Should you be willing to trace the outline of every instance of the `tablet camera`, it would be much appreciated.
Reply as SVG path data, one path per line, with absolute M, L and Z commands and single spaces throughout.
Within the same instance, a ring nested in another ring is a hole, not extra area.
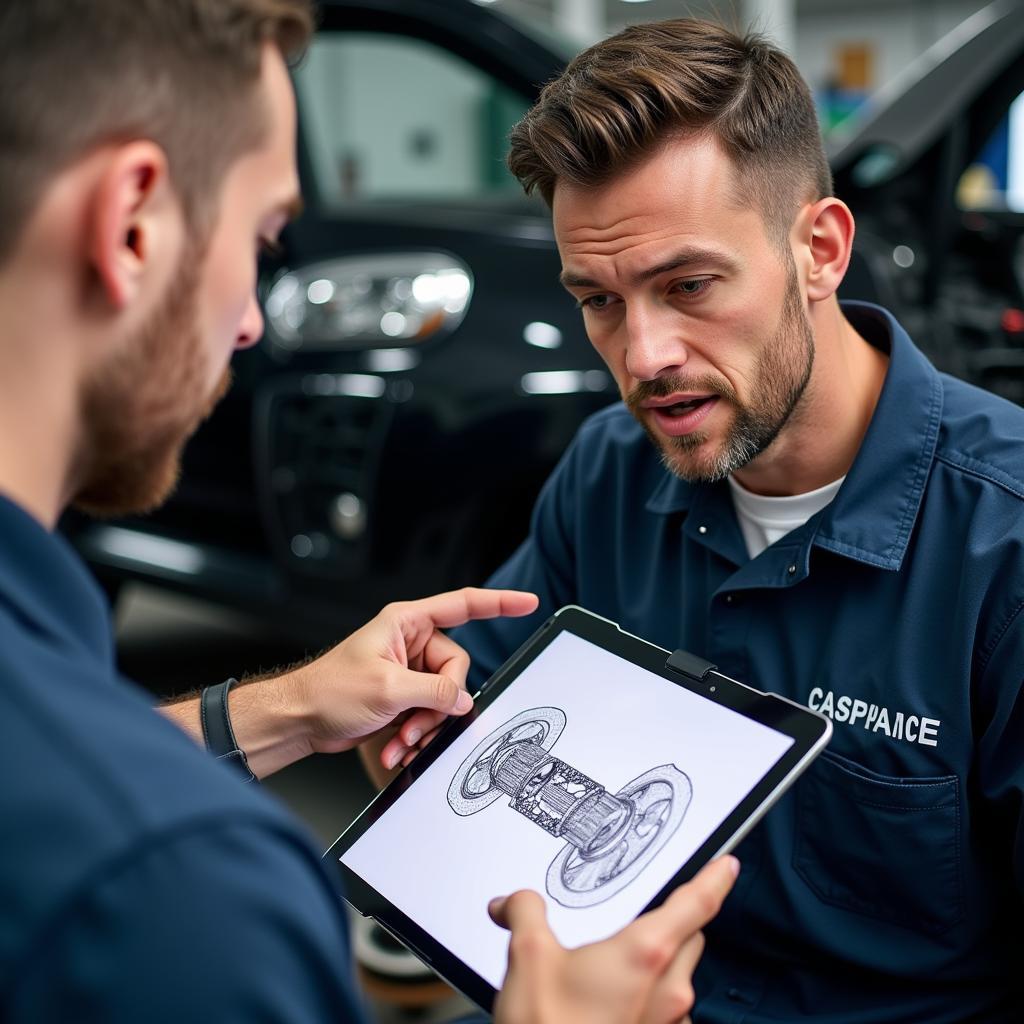
M 506 796 L 511 808 L 554 837 L 567 841 L 547 870 L 546 888 L 549 895 L 565 907 L 584 908 L 603 902 L 631 884 L 680 826 L 693 796 L 689 776 L 670 763 L 649 769 L 614 793 L 587 775 L 549 752 L 566 726 L 565 712 L 553 707 L 538 707 L 521 712 L 485 737 L 459 766 L 448 789 L 448 802 L 454 812 L 463 816 L 475 814 Z

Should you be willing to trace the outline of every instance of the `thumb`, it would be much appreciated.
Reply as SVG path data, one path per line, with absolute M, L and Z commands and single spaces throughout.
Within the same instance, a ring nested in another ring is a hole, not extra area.
M 532 930 L 549 933 L 545 902 L 538 893 L 530 890 L 521 890 L 509 896 L 494 898 L 488 905 L 488 913 L 494 923 L 513 932 L 525 930 Z
M 472 697 L 451 677 L 441 674 L 434 674 L 404 669 L 399 672 L 399 684 L 396 688 L 398 697 L 397 705 L 391 709 L 393 715 L 412 708 L 424 708 L 440 712 L 445 715 L 463 715 L 473 707 Z
M 739 862 L 733 855 L 726 855 L 711 862 L 698 873 L 693 880 L 675 891 L 662 906 L 653 912 L 651 916 L 664 914 L 677 941 L 681 941 L 703 927 L 717 915 L 723 902 L 735 883 L 739 870 Z

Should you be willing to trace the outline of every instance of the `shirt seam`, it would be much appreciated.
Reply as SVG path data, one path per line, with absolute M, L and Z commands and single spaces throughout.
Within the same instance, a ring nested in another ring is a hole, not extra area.
M 913 526 L 924 489 L 924 483 L 930 470 L 935 451 L 942 406 L 942 389 L 941 382 L 935 374 L 931 383 L 931 398 L 929 418 L 916 462 L 912 494 L 905 502 L 902 519 L 898 527 L 896 539 L 885 554 L 896 563 L 900 562 Z M 925 457 L 930 447 L 932 458 Z M 892 553 L 900 551 L 898 556 Z
M 978 673 L 983 673 L 987 668 L 992 656 L 1013 624 L 1019 618 L 1024 607 L 1024 600 L 1020 600 L 1008 615 L 1004 623 L 994 634 L 990 642 L 983 647 L 980 653 L 978 664 Z
M 1024 484 L 995 466 L 962 452 L 936 450 L 935 458 L 951 468 L 985 481 L 997 486 L 1024 501 Z

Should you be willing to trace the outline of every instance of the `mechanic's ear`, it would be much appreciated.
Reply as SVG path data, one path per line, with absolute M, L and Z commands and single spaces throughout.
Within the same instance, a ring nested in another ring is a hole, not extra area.
M 100 179 L 93 201 L 89 240 L 89 256 L 107 301 L 115 310 L 122 311 L 150 287 L 157 288 L 152 282 L 169 259 L 176 258 L 182 233 L 180 209 L 170 185 L 167 158 L 161 147 L 149 141 L 136 141 L 118 148 Z
M 794 229 L 795 242 L 804 259 L 796 262 L 805 266 L 807 295 L 809 301 L 820 301 L 833 295 L 844 277 L 849 262 L 854 233 L 854 222 L 852 214 L 846 204 L 833 197 L 826 197 L 804 208 L 798 216 Z

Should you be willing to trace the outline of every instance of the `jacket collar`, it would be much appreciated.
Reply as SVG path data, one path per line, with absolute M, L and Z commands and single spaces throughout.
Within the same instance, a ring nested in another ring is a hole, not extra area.
M 942 383 L 937 372 L 890 313 L 877 306 L 860 302 L 843 302 L 842 311 L 864 337 L 889 355 L 889 365 L 880 398 L 857 456 L 835 500 L 823 511 L 812 543 L 833 552 L 886 570 L 900 569 L 923 496 L 937 441 L 943 405 Z M 646 503 L 646 509 L 659 515 L 690 510 L 696 500 L 718 485 L 690 484 L 666 472 Z

